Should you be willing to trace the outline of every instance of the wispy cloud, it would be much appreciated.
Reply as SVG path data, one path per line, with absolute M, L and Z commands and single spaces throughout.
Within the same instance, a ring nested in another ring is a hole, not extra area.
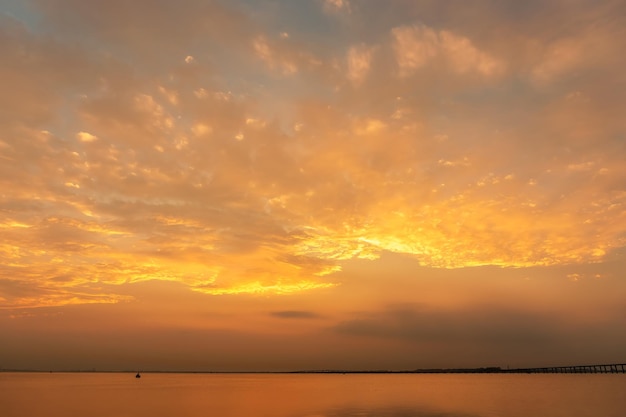
M 270 312 L 271 316 L 283 319 L 312 319 L 319 318 L 320 315 L 314 312 L 309 311 L 293 310 L 287 310 L 285 311 L 280 311 Z
M 502 72 L 504 64 L 497 59 L 480 50 L 467 38 L 446 30 L 437 31 L 432 28 L 418 24 L 411 26 L 400 26 L 392 29 L 393 46 L 400 76 L 409 76 L 422 67 L 432 64 L 441 69 L 447 69 L 459 73 L 475 72 L 485 76 L 492 76 Z

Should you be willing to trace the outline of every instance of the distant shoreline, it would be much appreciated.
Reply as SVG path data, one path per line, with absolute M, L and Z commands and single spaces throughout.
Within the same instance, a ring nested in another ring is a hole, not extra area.
M 461 369 L 428 369 L 406 370 L 306 370 L 284 371 L 258 371 L 253 370 L 235 371 L 188 370 L 153 370 L 139 371 L 143 374 L 396 374 L 419 373 L 500 373 L 508 371 L 499 369 L 488 370 L 484 368 L 463 368 Z M 136 373 L 136 370 L 49 370 L 27 369 L 2 369 L 0 372 L 15 373 Z

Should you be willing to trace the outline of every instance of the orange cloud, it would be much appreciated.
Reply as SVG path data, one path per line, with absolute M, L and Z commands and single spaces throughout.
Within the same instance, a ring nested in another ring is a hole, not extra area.
M 65 14 L 42 3 L 41 10 L 51 29 L 66 35 L 86 32 L 84 43 L 65 44 L 62 36 L 51 40 L 14 20 L 2 26 L 2 51 L 7 58 L 0 71 L 9 88 L 3 101 L 10 114 L 0 121 L 1 195 L 0 251 L 8 266 L 0 272 L 3 280 L 20 278 L 29 294 L 2 297 L 10 306 L 125 300 L 114 289 L 128 283 L 154 280 L 179 282 L 193 291 L 210 294 L 291 294 L 340 287 L 337 277 L 347 261 L 358 259 L 374 261 L 389 251 L 414 257 L 421 265 L 442 269 L 480 266 L 523 267 L 600 263 L 624 246 L 626 196 L 620 186 L 624 179 L 620 94 L 599 79 L 581 82 L 568 78 L 562 88 L 538 93 L 537 80 L 547 83 L 585 66 L 581 56 L 601 43 L 600 57 L 620 49 L 596 32 L 553 41 L 516 61 L 461 27 L 410 25 L 389 21 L 368 37 L 344 37 L 332 48 L 318 46 L 290 28 L 265 27 L 244 13 L 221 5 L 206 6 L 230 24 L 207 18 L 225 31 L 204 25 L 179 27 L 165 40 L 156 23 L 170 12 L 197 21 L 198 5 L 150 10 L 136 33 L 127 25 L 113 34 L 115 5 L 77 5 Z M 348 2 L 325 2 L 326 9 L 352 11 Z M 159 39 L 168 55 L 149 53 Z M 606 65 L 607 79 L 614 81 L 621 75 Z M 195 46 L 193 39 L 207 39 L 206 50 Z M 594 68 L 616 61 L 597 58 Z M 136 17 L 142 8 L 133 5 L 128 14 Z M 222 34 L 229 49 L 221 49 Z
M 416 25 L 412 26 L 401 26 L 392 29 L 393 45 L 400 76 L 409 76 L 419 69 L 438 60 L 443 60 L 450 70 L 458 73 L 475 72 L 485 76 L 492 76 L 502 72 L 504 64 L 497 59 L 478 49 L 469 39 L 444 30 L 438 31 L 423 25 Z
M 348 79 L 355 85 L 361 84 L 367 76 L 370 69 L 374 49 L 363 45 L 351 47 L 348 51 L 347 58 L 348 73 L 347 74 Z

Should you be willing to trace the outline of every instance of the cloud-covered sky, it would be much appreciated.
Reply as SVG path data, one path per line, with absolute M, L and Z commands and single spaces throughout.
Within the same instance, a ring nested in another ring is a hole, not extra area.
M 528 366 L 624 361 L 626 302 L 626 72 L 626 7 L 622 1 L 386 1 L 362 0 L 164 1 L 1 0 L 0 11 L 0 328 L 9 341 L 0 347 L 2 367 L 51 368 L 266 370 L 347 368 L 405 369 L 436 366 Z

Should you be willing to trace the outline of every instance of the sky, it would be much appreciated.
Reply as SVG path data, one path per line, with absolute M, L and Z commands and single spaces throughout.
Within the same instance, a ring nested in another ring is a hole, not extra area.
M 473 1 L 277 0 L 181 1 L 151 0 L 0 0 L 0 369 L 276 371 L 335 369 L 399 370 L 438 367 L 524 367 L 626 362 L 626 109 L 626 4 L 619 0 L 477 0 Z

